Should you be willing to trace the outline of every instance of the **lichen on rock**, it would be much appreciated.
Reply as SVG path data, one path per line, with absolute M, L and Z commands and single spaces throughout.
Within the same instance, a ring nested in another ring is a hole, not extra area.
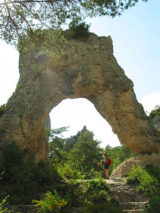
M 50 111 L 63 100 L 67 98 L 85 98 L 91 101 L 95 106 L 98 111 L 110 124 L 114 133 L 118 135 L 119 141 L 137 153 L 151 153 L 160 151 L 160 133 L 153 127 L 152 123 L 144 112 L 142 105 L 138 103 L 133 88 L 133 83 L 125 74 L 123 70 L 118 64 L 113 54 L 113 48 L 111 36 L 105 37 L 99 37 L 92 33 L 90 33 L 86 40 L 71 39 L 66 42 L 63 50 L 63 54 L 57 57 L 53 54 L 46 52 L 42 53 L 41 49 L 35 46 L 31 46 L 20 53 L 19 63 L 20 79 L 20 85 L 8 102 L 5 112 L 0 119 L 0 129 L 3 130 L 0 139 L 0 150 L 9 142 L 16 141 L 21 145 L 23 149 L 28 150 L 28 155 L 32 157 L 35 161 L 48 158 L 48 144 L 45 136 L 44 123 Z

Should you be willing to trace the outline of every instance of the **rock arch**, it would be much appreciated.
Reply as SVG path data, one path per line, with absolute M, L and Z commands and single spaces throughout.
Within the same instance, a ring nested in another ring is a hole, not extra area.
M 112 126 L 113 132 L 117 134 L 120 141 L 134 151 L 138 153 L 160 152 L 160 134 L 153 127 L 149 119 L 144 112 L 142 105 L 138 103 L 133 88 L 133 84 L 131 80 L 126 77 L 124 72 L 117 62 L 113 54 L 113 50 L 111 37 L 99 37 L 91 33 L 86 41 L 78 40 L 71 40 L 67 42 L 64 51 L 64 55 L 60 57 L 56 57 L 52 54 L 43 53 L 38 47 L 33 47 L 20 53 L 19 65 L 20 73 L 20 78 L 16 90 L 8 102 L 6 110 L 0 120 L 0 131 L 1 131 L 0 146 L 1 150 L 9 141 L 16 141 L 29 153 L 27 154 L 36 160 L 45 159 L 48 157 L 48 148 L 44 128 L 44 122 L 50 110 L 64 99 L 69 98 L 75 98 L 82 97 L 91 101 L 95 106 L 97 110 L 109 123 Z

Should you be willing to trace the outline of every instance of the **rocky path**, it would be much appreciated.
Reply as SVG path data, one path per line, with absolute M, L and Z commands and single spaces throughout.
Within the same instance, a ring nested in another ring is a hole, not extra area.
M 106 180 L 107 185 L 109 185 L 110 189 L 110 195 L 113 199 L 114 198 L 119 201 L 120 204 L 124 210 L 122 210 L 126 213 L 140 213 L 144 212 L 145 205 L 146 205 L 149 199 L 141 193 L 137 192 L 135 187 L 127 184 L 125 178 L 117 178 Z
M 115 198 L 120 204 L 122 206 L 123 210 L 124 213 L 140 213 L 144 212 L 145 205 L 148 203 L 149 198 L 148 198 L 141 193 L 137 192 L 135 187 L 127 184 L 125 178 L 119 178 L 121 177 L 117 178 L 112 178 L 108 180 L 106 180 L 106 184 L 110 187 L 110 194 L 111 198 Z M 10 208 L 15 210 L 16 212 L 27 213 L 35 213 L 37 212 L 36 208 L 32 205 L 26 205 L 22 206 L 10 206 Z M 88 180 L 78 180 L 81 182 L 85 182 Z

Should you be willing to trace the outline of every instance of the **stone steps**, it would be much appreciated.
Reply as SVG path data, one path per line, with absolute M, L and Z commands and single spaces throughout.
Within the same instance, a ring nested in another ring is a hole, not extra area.
M 140 213 L 144 212 L 145 205 L 149 202 L 146 201 L 144 202 L 134 202 L 120 203 L 120 204 L 124 210 L 123 211 L 123 212 L 128 213 Z
M 122 211 L 125 213 L 144 213 L 144 209 L 134 209 L 132 210 L 126 209 Z
M 127 209 L 128 208 L 137 208 L 135 207 L 140 208 L 144 208 L 145 206 L 148 202 L 146 201 L 144 202 L 130 202 L 124 203 L 120 203 L 122 207 Z
M 110 179 L 106 181 L 106 183 L 110 188 L 110 196 L 118 201 L 123 209 L 123 212 L 128 213 L 140 213 L 144 212 L 145 205 L 148 203 L 149 198 L 147 197 L 142 193 L 136 191 L 136 187 L 132 186 L 127 184 L 125 179 L 120 178 L 118 179 Z

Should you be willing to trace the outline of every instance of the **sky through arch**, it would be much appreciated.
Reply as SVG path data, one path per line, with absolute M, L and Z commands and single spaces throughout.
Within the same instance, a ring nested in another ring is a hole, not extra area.
M 64 133 L 64 137 L 69 137 L 72 135 L 76 135 L 77 132 L 83 128 L 83 126 L 86 126 L 88 130 L 92 131 L 94 134 L 94 139 L 96 139 L 101 142 L 101 147 L 106 147 L 104 146 L 109 145 L 113 147 L 118 145 L 119 147 L 120 143 L 117 137 L 112 131 L 111 127 L 108 123 L 97 111 L 95 107 L 91 102 L 84 98 L 78 98 L 76 99 L 66 99 L 64 100 L 54 108 L 53 109 L 50 114 L 50 117 L 52 121 L 51 126 L 53 128 L 59 128 L 63 126 L 69 126 L 69 131 Z

